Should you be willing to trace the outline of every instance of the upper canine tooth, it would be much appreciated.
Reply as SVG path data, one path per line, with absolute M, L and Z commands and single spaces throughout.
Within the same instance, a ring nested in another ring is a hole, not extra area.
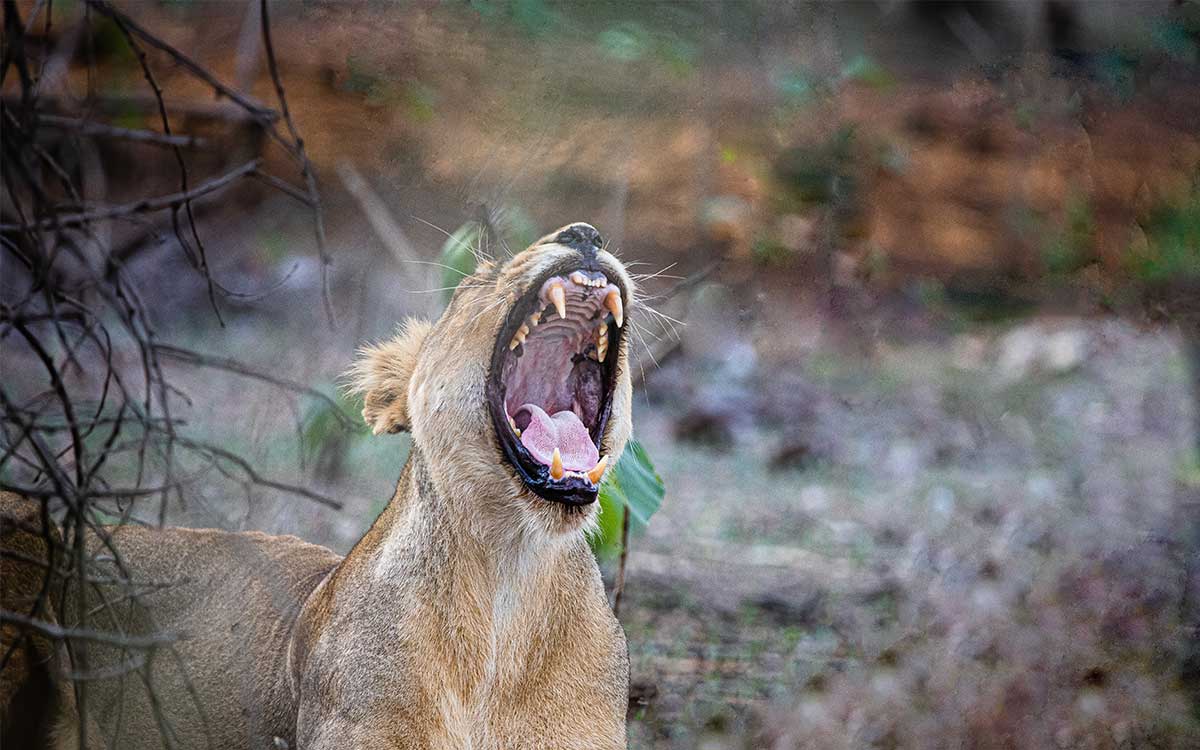
M 613 314 L 617 327 L 621 328 L 623 324 L 623 305 L 619 291 L 615 289 L 607 294 L 605 298 L 605 307 Z
M 608 460 L 608 456 L 606 455 L 601 457 L 597 464 L 591 470 L 587 472 L 588 479 L 594 484 L 598 485 L 603 475 L 607 465 Z
M 566 312 L 565 291 L 560 283 L 556 283 L 549 289 L 548 294 L 558 313 L 561 319 L 566 319 Z
M 565 474 L 559 449 L 555 447 L 552 457 L 552 462 L 550 468 L 550 474 L 553 479 L 558 480 L 562 478 Z

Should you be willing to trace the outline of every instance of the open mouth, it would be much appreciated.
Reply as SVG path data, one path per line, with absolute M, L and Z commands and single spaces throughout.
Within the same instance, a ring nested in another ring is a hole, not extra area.
M 622 289 L 597 270 L 571 269 L 550 273 L 534 284 L 512 309 L 497 339 L 487 383 L 489 408 L 503 453 L 527 486 L 543 499 L 579 506 L 594 502 L 608 461 L 600 445 L 609 414 L 624 315 Z

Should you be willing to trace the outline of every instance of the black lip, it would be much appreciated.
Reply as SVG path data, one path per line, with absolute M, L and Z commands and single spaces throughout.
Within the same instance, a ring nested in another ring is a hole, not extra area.
M 505 458 L 528 488 L 542 499 L 574 507 L 586 506 L 596 501 L 599 487 L 582 478 L 568 476 L 561 480 L 553 480 L 549 474 L 549 468 L 537 461 L 511 432 L 504 406 L 504 387 L 501 381 L 502 366 L 509 351 L 507 345 L 526 316 L 540 307 L 537 294 L 546 280 L 557 275 L 566 275 L 575 270 L 601 272 L 621 290 L 622 300 L 628 309 L 627 291 L 616 272 L 605 267 L 594 258 L 582 257 L 572 261 L 564 261 L 537 278 L 517 302 L 498 331 L 486 383 L 486 396 L 495 434 Z M 602 373 L 603 397 L 601 411 L 591 432 L 593 441 L 599 446 L 601 454 L 605 455 L 603 442 L 610 413 L 621 343 L 621 329 L 609 322 L 610 356 L 606 359 Z

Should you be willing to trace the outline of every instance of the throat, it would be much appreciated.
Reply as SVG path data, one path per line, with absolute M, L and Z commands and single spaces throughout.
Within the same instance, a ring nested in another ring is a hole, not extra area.
M 468 623 L 476 640 L 491 640 L 494 630 L 507 629 L 526 617 L 544 622 L 557 588 L 587 585 L 567 572 L 573 547 L 587 544 L 582 534 L 555 536 L 528 530 L 514 518 L 503 524 L 471 514 L 465 498 L 448 498 L 439 494 L 430 476 L 424 454 L 414 445 L 391 502 L 350 556 L 362 553 L 376 585 L 399 585 L 410 588 L 424 610 L 448 623 Z M 471 505 L 483 502 L 479 497 L 470 497 Z

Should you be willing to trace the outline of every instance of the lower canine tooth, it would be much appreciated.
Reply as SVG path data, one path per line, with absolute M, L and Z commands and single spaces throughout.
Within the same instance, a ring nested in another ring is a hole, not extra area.
M 515 350 L 516 347 L 524 343 L 529 332 L 529 328 L 523 323 L 511 340 L 509 345 L 510 351 Z
M 607 465 L 608 458 L 607 454 L 601 458 L 594 468 L 587 472 L 588 479 L 594 484 L 599 484 Z
M 550 468 L 550 475 L 555 480 L 560 480 L 565 474 L 559 449 L 556 447 L 552 456 L 552 462 Z

